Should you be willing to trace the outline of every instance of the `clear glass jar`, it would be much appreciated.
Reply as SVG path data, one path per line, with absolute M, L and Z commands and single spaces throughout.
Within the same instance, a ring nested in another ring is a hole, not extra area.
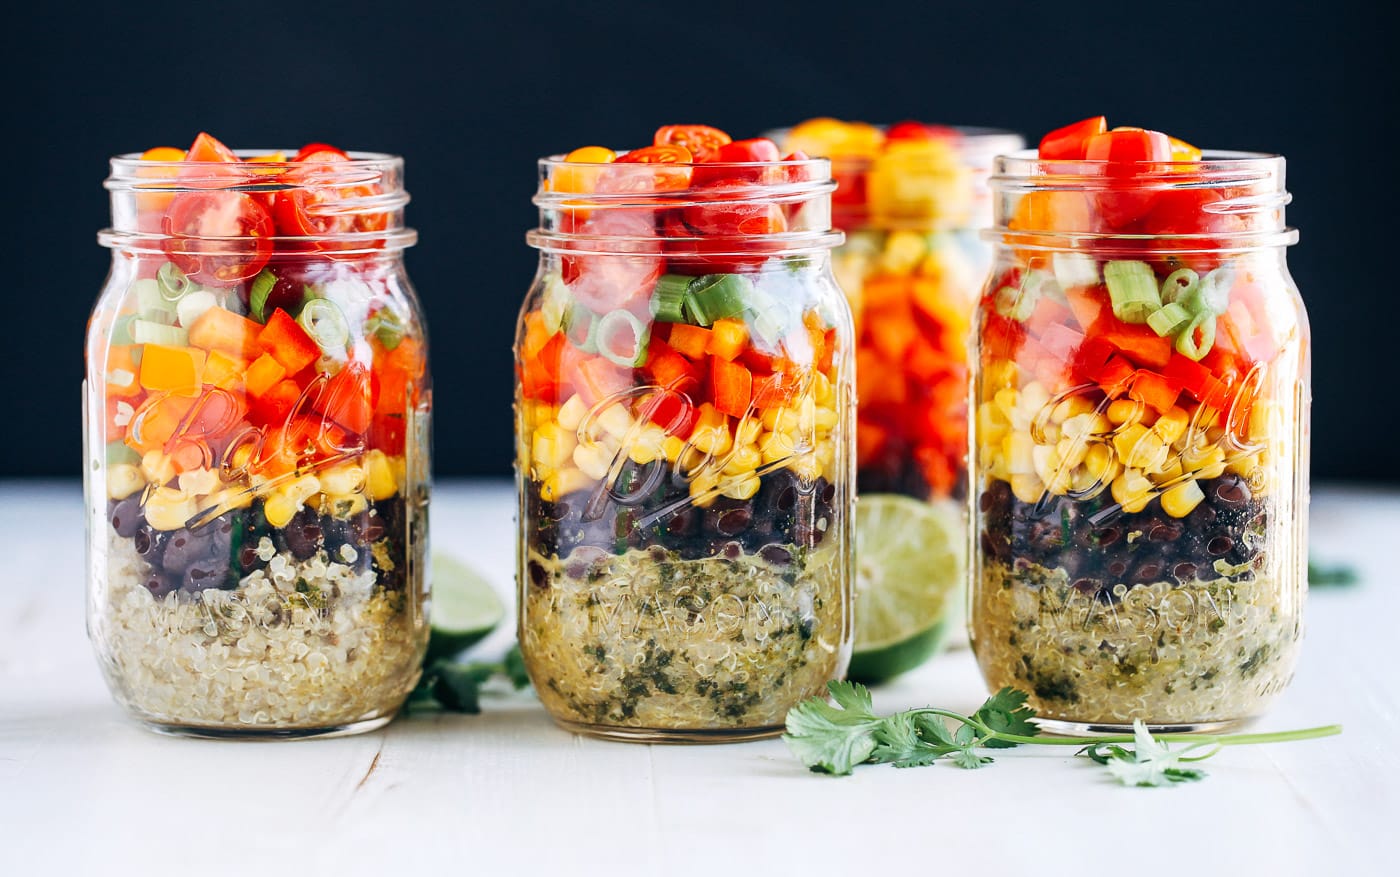
M 830 272 L 829 248 L 841 239 L 830 227 L 830 173 L 825 160 L 734 164 L 586 164 L 551 158 L 540 161 L 540 226 L 528 238 L 541 252 L 540 268 L 522 309 L 517 338 L 517 479 L 519 494 L 519 637 L 526 664 L 545 708 L 564 728 L 623 740 L 720 741 L 778 734 L 788 709 L 844 673 L 851 645 L 851 543 L 853 420 L 852 331 L 848 307 Z
M 998 158 L 995 172 L 997 258 L 978 311 L 972 446 L 975 470 L 971 631 L 974 649 L 989 688 L 1022 687 L 1051 727 L 1075 731 L 1125 728 L 1138 718 L 1157 728 L 1196 729 L 1218 727 L 1259 714 L 1290 681 L 1299 644 L 1306 585 L 1310 346 L 1305 309 L 1286 268 L 1284 249 L 1297 235 L 1284 225 L 1284 160 L 1277 156 L 1206 151 L 1202 160 L 1107 166 L 1095 161 L 1038 161 L 1033 153 Z
M 360 732 L 390 720 L 417 681 L 428 634 L 426 556 L 430 395 L 424 326 L 401 256 L 417 235 L 402 225 L 402 160 L 380 154 L 327 155 L 303 162 L 229 153 L 225 161 L 158 161 L 127 154 L 111 160 L 112 225 L 98 239 L 113 251 L 112 268 L 92 314 L 87 335 L 84 398 L 89 580 L 88 631 L 112 693 L 133 715 L 157 730 L 201 737 L 291 737 Z

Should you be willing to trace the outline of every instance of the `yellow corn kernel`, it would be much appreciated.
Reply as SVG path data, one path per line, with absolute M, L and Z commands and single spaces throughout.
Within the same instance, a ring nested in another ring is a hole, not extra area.
M 813 373 L 812 384 L 812 393 L 815 400 L 820 406 L 835 407 L 835 392 L 832 382 L 824 373 L 817 371 Z
M 736 427 L 734 440 L 736 444 L 743 445 L 756 443 L 763 432 L 763 425 L 760 420 L 752 417 L 747 417 L 738 423 Z
M 1031 450 L 1031 455 L 1035 474 L 1044 482 L 1048 483 L 1052 481 L 1061 461 L 1054 446 L 1046 445 L 1034 445 Z
M 264 504 L 264 514 L 269 525 L 275 528 L 285 527 L 292 519 L 300 507 L 300 502 L 295 501 L 283 491 L 276 491 L 266 497 Z
M 1182 477 L 1184 473 L 1179 457 L 1171 457 L 1160 469 L 1148 473 L 1152 481 L 1157 484 L 1166 484 Z
M 762 455 L 757 446 L 751 444 L 736 447 L 723 468 L 723 473 L 727 475 L 739 475 L 756 470 L 763 462 Z
M 919 233 L 909 230 L 896 230 L 887 237 L 883 251 L 879 258 L 880 268 L 887 273 L 902 275 L 911 274 L 926 255 L 925 238 Z
M 557 413 L 556 418 L 560 427 L 571 432 L 575 432 L 588 412 L 588 405 L 576 394 L 569 397 L 560 407 Z
M 1108 420 L 1115 425 L 1138 423 L 1149 426 L 1155 421 L 1155 412 L 1148 409 L 1146 405 L 1136 400 L 1127 398 L 1113 400 L 1109 405 L 1106 412 Z
M 1105 434 L 1111 431 L 1113 426 L 1109 418 L 1102 414 L 1091 411 L 1086 413 L 1075 414 L 1063 421 L 1060 425 L 1060 432 L 1063 437 L 1076 438 Z
M 1017 411 L 1030 420 L 1034 420 L 1049 403 L 1051 397 L 1047 388 L 1038 381 L 1033 381 L 1023 388 L 1017 401 Z
M 111 465 L 107 471 L 106 486 L 109 499 L 116 500 L 124 499 L 144 487 L 146 482 L 139 468 L 132 463 Z
M 366 473 L 366 490 L 370 499 L 376 501 L 388 499 L 397 493 L 398 487 L 393 468 L 387 456 L 378 449 L 367 452 L 364 462 Z
M 1062 424 L 1071 418 L 1091 414 L 1094 410 L 1094 406 L 1087 398 L 1081 395 L 1074 395 L 1065 398 L 1058 402 L 1052 410 L 1050 417 L 1051 421 Z
M 662 454 L 667 461 L 672 463 L 676 462 L 685 446 L 684 441 L 677 437 L 668 435 L 662 442 L 661 447 Z
M 1015 496 L 1024 503 L 1036 503 L 1045 492 L 1045 486 L 1038 477 L 1033 474 L 1028 475 L 1012 474 L 1010 481 L 1010 485 Z
M 663 444 L 667 437 L 665 431 L 654 424 L 644 424 L 637 432 L 628 450 L 629 457 L 640 466 L 664 458 Z
M 1123 510 L 1129 513 L 1137 513 L 1145 508 L 1153 496 L 1154 486 L 1140 471 L 1129 468 L 1113 480 L 1111 490 L 1114 500 L 1119 503 Z
M 1217 428 L 1223 426 L 1223 421 L 1220 413 L 1217 409 L 1210 406 L 1200 405 L 1193 411 L 1191 427 L 1193 432 L 1204 432 L 1212 428 Z
M 994 360 L 986 365 L 981 372 L 981 377 L 984 397 L 992 397 L 1001 390 L 1015 387 L 1018 381 L 1019 370 L 1015 362 L 1008 360 Z
M 691 479 L 689 486 L 689 492 L 693 503 L 698 507 L 705 508 L 712 504 L 716 498 L 712 492 L 718 485 L 718 478 L 710 473 L 700 473 Z
M 760 479 L 755 475 L 750 475 L 746 477 L 731 477 L 721 483 L 721 494 L 732 499 L 745 500 L 752 498 L 758 491 L 760 487 Z
M 155 494 L 148 498 L 143 506 L 143 511 L 148 524 L 158 530 L 168 531 L 182 528 L 199 510 L 193 497 L 179 498 L 178 492 L 160 488 Z
M 337 496 L 346 496 L 363 492 L 366 480 L 366 474 L 363 467 L 355 463 L 349 463 L 321 471 L 319 475 L 324 492 Z
M 835 429 L 839 422 L 839 416 L 833 408 L 819 406 L 815 408 L 814 419 L 814 424 L 817 431 L 827 433 Z
M 1001 408 L 992 402 L 981 402 L 976 409 L 977 427 L 979 435 L 989 440 L 998 439 L 1009 429 L 1010 421 Z
M 300 506 L 322 490 L 321 483 L 317 475 L 308 474 L 297 478 L 282 488 L 283 492 Z
M 559 469 L 569 461 L 577 445 L 576 433 L 562 428 L 556 421 L 539 425 L 534 432 L 531 442 L 531 456 L 534 463 L 538 466 L 548 470 Z
M 1173 407 L 1159 417 L 1152 426 L 1152 431 L 1160 437 L 1167 444 L 1173 443 L 1184 434 L 1189 422 L 1189 416 L 1181 407 Z
M 1070 476 L 1070 486 L 1072 491 L 1079 495 L 1090 495 L 1103 485 L 1102 481 L 1091 473 L 1086 466 L 1081 465 L 1075 468 Z
M 1249 417 L 1248 432 L 1249 437 L 1256 441 L 1266 440 L 1271 436 L 1281 435 L 1284 431 L 1281 427 L 1282 421 L 1282 407 L 1275 401 L 1258 401 L 1252 406 Z
M 1087 455 L 1090 445 L 1087 441 L 1066 436 L 1059 439 L 1056 445 L 1057 454 L 1066 467 L 1072 468 L 1081 465 Z
M 1035 473 L 1033 451 L 1036 446 L 1032 438 L 1028 433 L 1017 431 L 1009 434 L 1003 441 L 1003 453 L 1007 462 L 1008 470 L 1014 475 L 1030 475 Z
M 557 502 L 569 493 L 586 489 L 593 484 L 594 480 L 577 468 L 567 467 L 554 472 L 545 479 L 541 487 L 541 498 L 550 502 Z
M 232 470 L 241 471 L 245 470 L 252 458 L 254 447 L 252 443 L 245 442 L 237 446 L 232 455 L 230 462 L 230 466 Z
M 798 412 L 790 408 L 777 407 L 762 409 L 761 422 L 763 428 L 769 431 L 792 431 L 797 427 L 800 419 Z
M 226 510 L 240 509 L 250 507 L 258 491 L 234 486 L 226 488 L 210 495 L 205 503 L 206 507 L 216 507 Z
M 992 402 L 1009 424 L 1013 422 L 1019 399 L 1019 393 L 1014 389 L 1006 388 L 997 391 Z
M 1167 450 L 1163 442 L 1140 423 L 1131 423 L 1121 428 L 1113 436 L 1112 441 L 1120 461 L 1126 466 L 1132 468 L 1159 469 L 1165 462 Z
M 176 476 L 173 461 L 158 450 L 150 450 L 143 455 L 140 465 L 140 471 L 147 481 L 153 484 L 164 485 Z
M 1181 454 L 1181 461 L 1184 469 L 1191 472 L 1196 478 L 1208 480 L 1220 477 L 1225 472 L 1225 452 L 1223 448 L 1217 445 L 1198 447 L 1189 447 Z
M 579 469 L 595 481 L 600 481 L 606 478 L 613 456 L 605 448 L 595 444 L 581 445 L 576 446 L 572 453 L 572 460 Z
M 1190 513 L 1198 504 L 1204 500 L 1204 495 L 1196 480 L 1188 480 L 1163 492 L 1161 496 L 1161 504 L 1164 511 L 1172 517 L 1181 518 Z
M 762 434 L 757 444 L 764 464 L 770 464 L 786 460 L 794 455 L 796 449 L 790 435 L 786 433 L 770 433 Z
M 368 499 L 361 493 L 352 493 L 350 494 L 326 494 L 325 498 L 331 514 L 342 519 L 359 513 L 368 509 Z
M 726 425 L 694 430 L 689 441 L 694 448 L 702 453 L 717 456 L 722 456 L 728 453 L 733 447 L 733 441 Z
M 1248 452 L 1243 452 L 1228 458 L 1226 464 L 1226 471 L 1247 478 L 1260 466 L 1259 458 L 1262 452 L 1257 450 Z
M 620 403 L 614 403 L 598 414 L 594 421 L 607 435 L 619 440 L 623 439 L 627 435 L 633 424 L 632 416 L 626 407 Z
M 1118 461 L 1112 448 L 1102 443 L 1093 443 L 1087 450 L 1085 455 L 1084 464 L 1088 472 L 1095 480 L 1105 483 L 1112 481 L 1119 473 L 1121 465 Z
M 794 456 L 789 462 L 787 468 L 800 478 L 809 481 L 814 481 L 822 475 L 822 466 L 817 454 L 812 452 Z

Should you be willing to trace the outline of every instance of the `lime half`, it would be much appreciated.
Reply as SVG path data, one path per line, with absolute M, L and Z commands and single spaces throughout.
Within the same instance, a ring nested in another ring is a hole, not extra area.
M 494 588 L 479 572 L 456 558 L 435 553 L 432 559 L 432 599 L 430 611 L 431 631 L 427 659 L 450 658 L 480 641 L 490 634 L 504 618 L 505 608 Z
M 849 674 L 852 679 L 868 683 L 881 682 L 920 665 L 938 651 L 957 612 L 965 569 L 965 536 L 961 509 L 953 503 L 928 503 L 895 494 L 864 494 L 858 499 L 856 519 L 855 644 Z

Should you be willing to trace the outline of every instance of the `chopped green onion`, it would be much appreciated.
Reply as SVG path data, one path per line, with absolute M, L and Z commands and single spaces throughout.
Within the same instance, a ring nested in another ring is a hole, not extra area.
M 264 268 L 253 280 L 250 286 L 249 301 L 249 310 L 252 317 L 258 322 L 265 323 L 268 316 L 265 311 L 267 301 L 278 280 L 277 276 L 269 269 Z
M 551 273 L 546 277 L 541 296 L 540 312 L 547 332 L 551 334 L 557 333 L 563 326 L 569 308 L 573 301 L 572 295 L 559 273 Z
M 131 322 L 131 333 L 135 344 L 154 344 L 179 347 L 188 345 L 188 330 L 157 322 L 141 319 L 136 319 Z
M 127 295 L 135 297 L 138 311 L 143 318 L 165 324 L 173 324 L 175 320 L 174 313 L 174 305 L 163 297 L 157 280 L 153 278 L 134 280 Z
M 107 443 L 105 450 L 105 457 L 107 465 L 130 464 L 140 464 L 142 456 L 123 441 L 119 440 Z
M 1174 302 L 1166 304 L 1147 318 L 1147 325 L 1159 336 L 1164 337 L 1175 333 L 1192 320 L 1192 315 L 1182 304 Z
M 1199 286 L 1199 276 L 1193 269 L 1183 268 L 1172 272 L 1162 283 L 1161 290 L 1161 299 L 1164 304 L 1169 304 L 1189 300 Z
M 1022 282 L 1022 288 L 1032 291 L 1037 302 L 1042 295 L 1058 301 L 1065 302 L 1066 298 L 1062 289 L 1052 273 L 1046 271 L 1033 269 L 1026 274 Z
M 637 317 L 625 309 L 617 309 L 599 318 L 595 322 L 597 327 L 594 334 L 598 351 L 605 358 L 619 366 L 636 367 L 645 361 L 649 338 L 649 326 L 644 325 Z M 615 337 L 620 337 L 618 329 L 622 329 L 630 336 L 625 349 L 619 351 L 614 344 Z
M 1198 361 L 1208 353 L 1214 344 L 1216 332 L 1216 318 L 1214 314 L 1202 312 L 1196 314 L 1189 325 L 1177 335 L 1175 343 L 1176 351 L 1191 360 Z M 1196 332 L 1200 330 L 1200 341 L 1196 341 Z
M 1062 289 L 1093 286 L 1101 282 L 1097 263 L 1093 257 L 1085 253 L 1065 252 L 1052 254 L 1052 268 L 1056 281 Z
M 567 340 L 575 347 L 585 353 L 597 353 L 597 318 L 585 307 L 576 303 L 567 312 L 564 325 Z
M 649 302 L 650 312 L 658 321 L 672 323 L 685 322 L 684 306 L 686 295 L 694 278 L 672 274 L 665 274 L 657 282 Z
M 218 301 L 214 293 L 208 290 L 198 289 L 182 297 L 176 307 L 176 312 L 180 325 L 187 328 L 193 324 L 197 319 L 207 311 L 218 306 Z
M 198 285 L 192 282 L 171 262 L 164 262 L 157 271 L 156 282 L 161 297 L 166 301 L 172 303 L 177 302 L 188 293 L 198 288 Z
M 994 306 L 997 313 L 1004 317 L 1023 323 L 1033 312 L 1036 301 L 1032 290 L 1025 287 L 1020 288 L 1005 286 L 997 291 L 994 300 Z
M 131 313 L 117 318 L 114 322 L 111 338 L 111 345 L 128 345 L 136 343 L 131 333 L 131 324 L 137 317 Z
M 297 319 L 298 324 L 307 332 L 323 351 L 343 353 L 350 338 L 349 324 L 340 309 L 332 301 L 322 298 L 314 298 L 306 301 Z
M 1228 267 L 1221 267 L 1211 271 L 1202 278 L 1193 298 L 1187 305 L 1195 312 L 1222 315 L 1228 309 L 1230 291 L 1234 282 L 1234 271 Z
M 365 334 L 374 336 L 386 350 L 394 350 L 403 340 L 405 332 L 403 323 L 399 315 L 386 306 L 383 306 L 367 319 L 365 326 Z
M 1113 314 L 1125 322 L 1139 324 L 1145 323 L 1150 315 L 1162 307 L 1158 284 L 1152 269 L 1146 262 L 1128 260 L 1120 260 L 1106 263 L 1103 274 L 1108 287 Z
M 748 278 L 737 274 L 716 274 L 701 276 L 692 283 L 685 297 L 685 311 L 697 324 L 708 327 L 717 320 L 739 315 L 748 309 L 753 298 L 754 285 Z

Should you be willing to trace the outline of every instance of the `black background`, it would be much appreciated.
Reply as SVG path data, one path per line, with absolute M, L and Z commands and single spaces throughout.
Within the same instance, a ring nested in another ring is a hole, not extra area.
M 1267 4 L 1181 2 L 1037 3 L 828 2 L 707 4 L 461 3 L 449 8 L 379 1 L 326 4 L 109 4 L 99 7 L 26 4 L 9 23 L 10 140 L 7 183 L 20 200 L 10 202 L 5 385 L 14 403 L 0 475 L 76 476 L 80 465 L 79 395 L 83 325 L 109 263 L 93 234 L 107 223 L 106 158 L 156 145 L 186 146 L 202 128 L 235 147 L 292 147 L 313 140 L 404 155 L 412 199 L 407 218 L 422 236 L 406 262 L 428 314 L 434 350 L 437 475 L 505 475 L 512 458 L 510 346 L 516 312 L 536 265 L 522 234 L 534 222 L 535 157 L 587 144 L 642 146 L 660 123 L 704 121 L 743 137 L 819 114 L 886 122 L 905 118 L 1014 128 L 1033 141 L 1048 129 L 1088 115 L 1164 130 L 1206 147 L 1282 152 L 1289 159 L 1290 221 L 1303 235 L 1288 256 L 1314 329 L 1314 476 L 1398 481 L 1397 298 L 1395 180 L 1381 178 L 1385 153 L 1396 140 L 1394 33 L 1360 3 Z

